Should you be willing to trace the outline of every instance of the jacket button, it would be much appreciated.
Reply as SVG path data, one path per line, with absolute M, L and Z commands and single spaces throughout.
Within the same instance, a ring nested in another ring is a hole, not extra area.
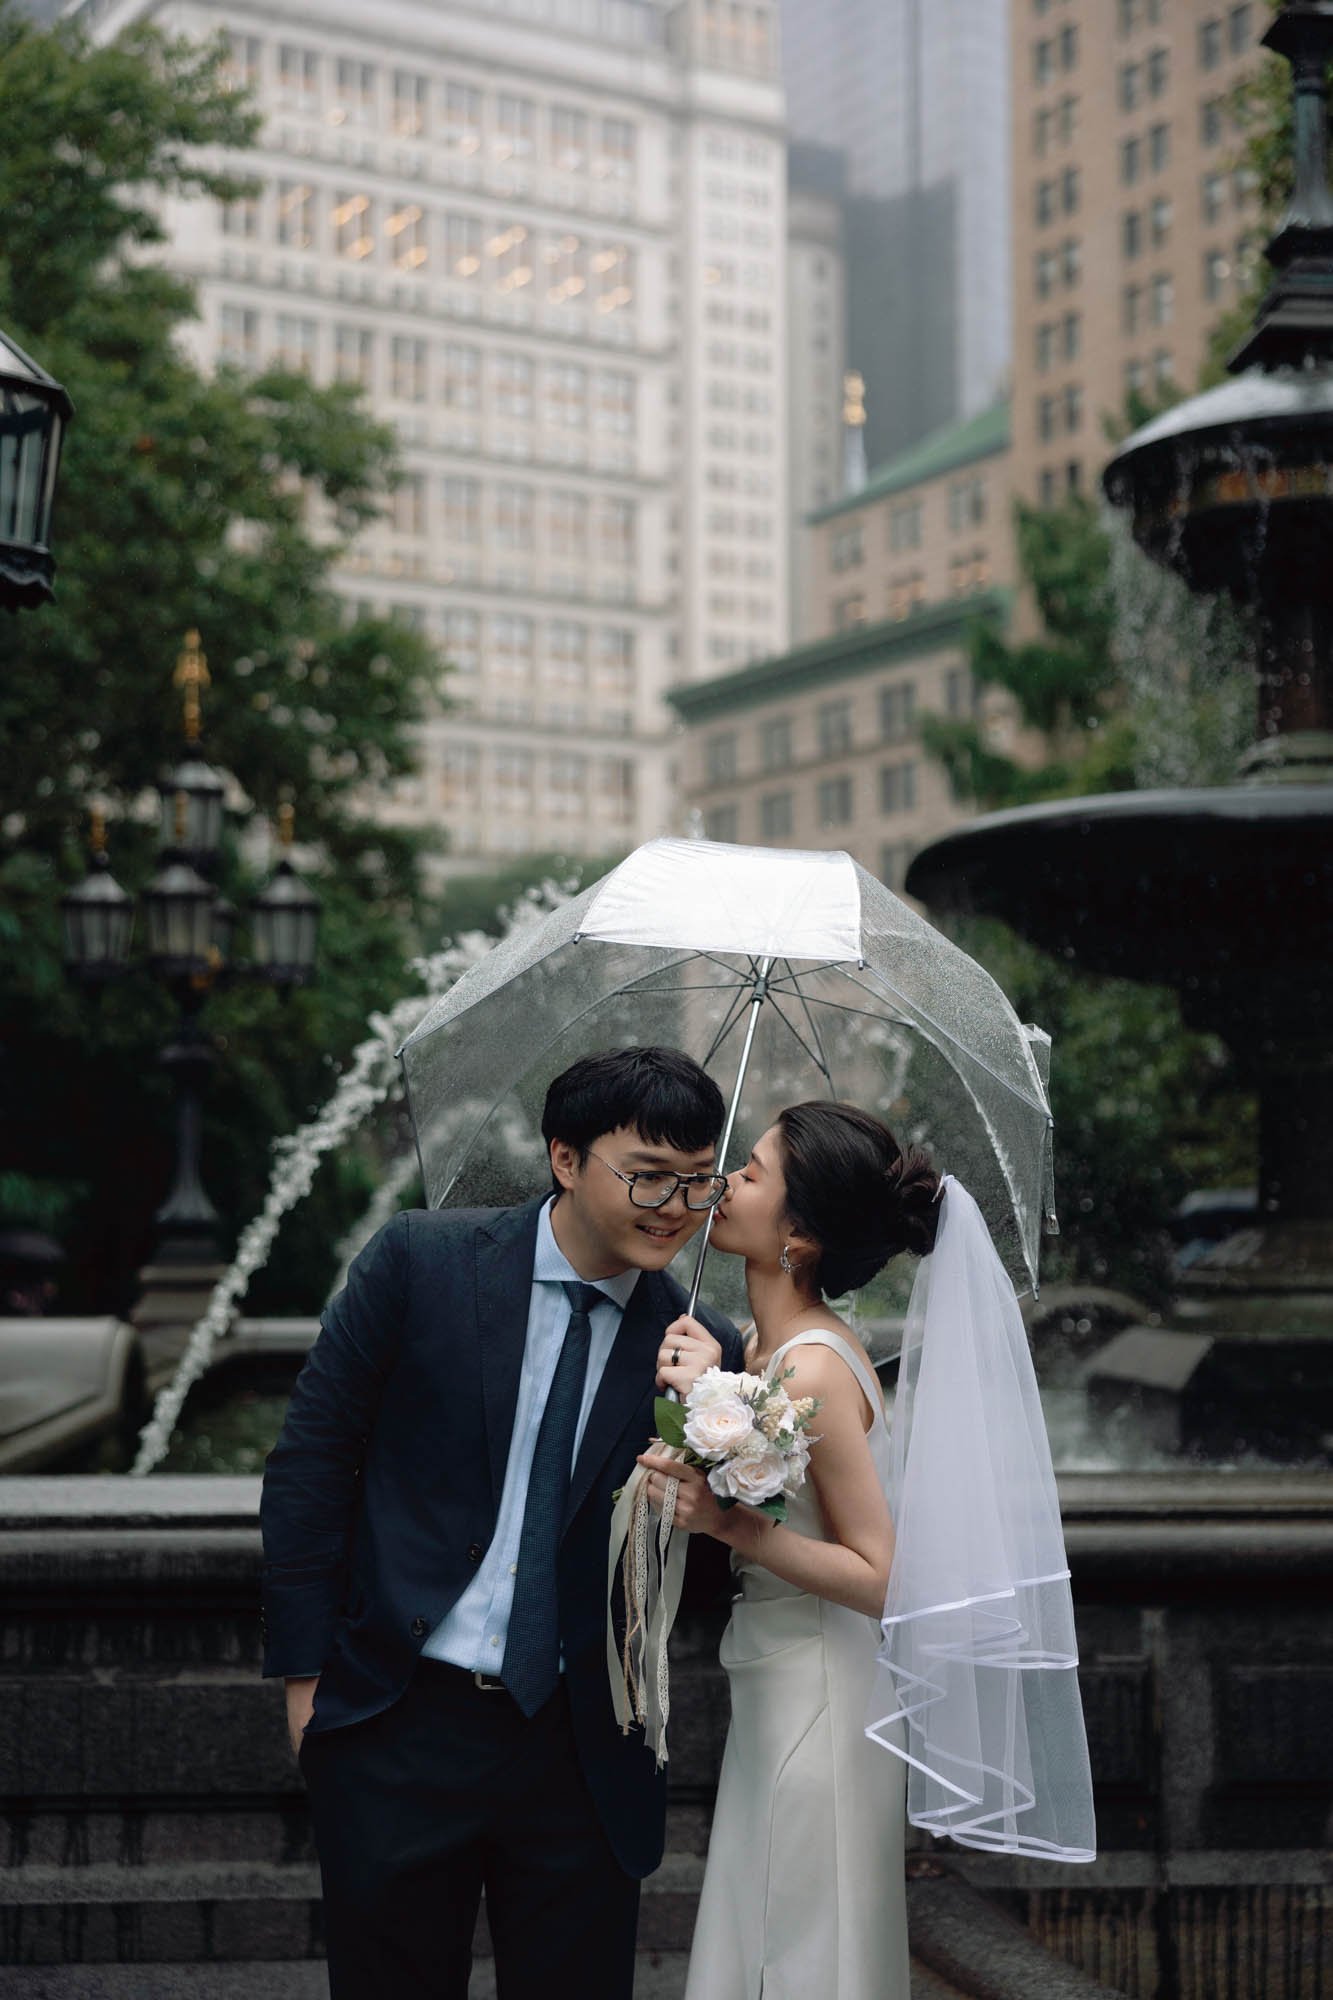
M 467 1555 L 470 1562 L 477 1565 L 482 1560 L 484 1553 L 483 1545 L 474 1542 L 467 1550 Z
M 422 1616 L 415 1616 L 412 1621 L 410 1629 L 413 1636 L 419 1638 L 424 1637 L 427 1631 L 427 1622 Z

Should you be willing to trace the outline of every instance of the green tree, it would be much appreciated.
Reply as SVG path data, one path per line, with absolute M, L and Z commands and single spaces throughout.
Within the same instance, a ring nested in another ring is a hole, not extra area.
M 57 601 L 37 614 L 0 615 L 0 732 L 9 747 L 0 806 L 0 1021 L 4 1188 L 10 1213 L 62 1218 L 76 1257 L 69 1302 L 124 1305 L 168 1174 L 171 1091 L 152 1060 L 170 1028 L 170 1005 L 144 978 L 123 981 L 95 1007 L 66 987 L 59 963 L 57 896 L 83 869 L 78 829 L 92 798 L 109 811 L 113 868 L 126 887 L 144 881 L 155 841 L 140 812 L 145 788 L 179 755 L 179 707 L 169 682 L 185 629 L 201 629 L 213 679 L 205 704 L 205 755 L 232 774 L 260 817 L 288 800 L 325 906 L 318 986 L 288 1002 L 239 984 L 214 997 L 208 1018 L 226 1049 L 208 1116 L 207 1178 L 220 1208 L 238 1223 L 262 1198 L 269 1140 L 314 1109 L 368 1013 L 412 985 L 406 961 L 433 932 L 419 881 L 423 836 L 389 828 L 364 808 L 414 766 L 412 722 L 439 696 L 441 665 L 424 639 L 394 619 L 349 619 L 329 580 L 340 550 L 381 509 L 398 475 L 392 431 L 367 419 L 354 392 L 285 372 L 201 374 L 181 340 L 197 310 L 193 291 L 154 260 L 166 198 L 235 199 L 248 183 L 207 163 L 251 145 L 257 120 L 228 82 L 220 42 L 201 47 L 139 25 L 100 49 L 67 25 L 41 30 L 0 0 L 0 99 L 7 111 L 0 165 L 0 323 L 64 382 L 76 403 L 56 503 Z M 367 1168 L 341 1161 L 295 1229 L 266 1303 L 312 1304 L 349 1207 L 363 1197 Z M 242 904 L 269 863 L 232 825 L 223 868 L 223 888 Z

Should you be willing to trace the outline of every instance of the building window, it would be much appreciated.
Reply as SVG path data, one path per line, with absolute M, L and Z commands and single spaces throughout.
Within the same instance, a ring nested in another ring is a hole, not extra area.
M 533 620 L 527 616 L 497 613 L 490 621 L 491 637 L 490 667 L 495 679 L 509 687 L 529 688 L 532 682 L 535 656 L 535 630 Z
M 840 756 L 850 750 L 852 743 L 852 705 L 850 700 L 844 699 L 822 704 L 817 711 L 817 739 L 820 756 Z
M 881 688 L 879 695 L 879 714 L 881 739 L 886 742 L 900 741 L 914 734 L 916 713 L 916 687 L 914 682 L 901 682 Z
M 847 630 L 866 623 L 866 608 L 864 595 L 858 592 L 840 598 L 834 601 L 832 608 L 835 630 Z
M 238 367 L 253 368 L 258 365 L 259 332 L 259 315 L 253 310 L 225 303 L 221 308 L 219 327 L 219 354 L 224 362 Z
M 376 122 L 376 70 L 372 64 L 340 57 L 336 64 L 335 102 L 330 121 L 336 124 L 350 122 L 366 125 Z
M 1127 397 L 1141 395 L 1144 387 L 1144 363 L 1139 359 L 1130 359 L 1124 365 L 1124 389 Z
M 1155 352 L 1153 360 L 1155 386 L 1159 393 L 1168 391 L 1174 386 L 1175 380 L 1174 360 L 1170 350 L 1160 349 Z
M 1122 140 L 1120 152 L 1120 177 L 1123 184 L 1132 186 L 1140 177 L 1142 157 L 1142 140 L 1137 136 Z
M 314 242 L 314 190 L 309 183 L 283 180 L 278 183 L 277 220 L 278 243 L 287 248 L 310 249 Z
M 589 560 L 590 541 L 589 526 L 589 505 L 587 497 L 581 494 L 556 492 L 549 496 L 548 530 L 549 554 L 553 561 L 583 565 Z
M 1056 498 L 1056 487 L 1054 470 L 1045 467 L 1040 473 L 1038 485 L 1039 506 L 1044 509 L 1054 508 Z
M 1143 287 L 1137 284 L 1125 286 L 1122 291 L 1122 306 L 1121 319 L 1122 331 L 1128 334 L 1133 334 L 1138 331 L 1142 320 L 1143 294 Z
M 480 218 L 448 212 L 444 219 L 445 253 L 445 273 L 446 277 L 472 281 L 479 277 L 482 267 L 483 232 Z
M 1072 460 L 1065 465 L 1065 484 L 1067 496 L 1074 497 L 1080 494 L 1082 490 L 1082 467 L 1080 461 Z
M 253 196 L 219 204 L 220 231 L 229 237 L 254 238 L 259 234 L 259 201 Z
M 1040 109 L 1034 114 L 1033 129 L 1033 150 L 1038 157 L 1044 157 L 1048 149 L 1054 118 L 1054 112 L 1052 107 L 1047 106 Z
M 583 694 L 587 685 L 588 636 L 585 625 L 574 621 L 559 619 L 552 621 L 549 630 L 545 676 L 548 686 L 565 694 Z
M 401 474 L 391 497 L 391 522 L 394 532 L 404 536 L 420 537 L 425 533 L 426 519 L 425 481 L 422 475 L 415 473 Z
M 229 31 L 225 36 L 227 52 L 224 72 L 227 87 L 234 90 L 257 90 L 261 79 L 261 46 L 259 38 Z
M 1044 372 L 1049 369 L 1054 355 L 1054 325 L 1049 322 L 1043 322 L 1038 324 L 1035 330 L 1035 359 L 1038 372 Z
M 1201 182 L 1201 206 L 1203 218 L 1206 223 L 1215 223 L 1222 215 L 1225 199 L 1226 175 L 1219 171 L 1211 171 L 1203 175 Z
M 1037 407 L 1037 433 L 1040 441 L 1047 442 L 1055 435 L 1056 423 L 1056 398 L 1046 394 L 1039 399 Z
M 911 844 L 903 842 L 894 842 L 881 845 L 879 875 L 884 885 L 893 892 L 901 895 L 904 891 L 907 872 L 916 850 Z
M 599 370 L 595 378 L 594 429 L 599 435 L 625 438 L 632 437 L 635 427 L 637 388 L 634 376 L 622 371 Z
M 1081 244 L 1078 238 L 1068 238 L 1063 241 L 1061 248 L 1061 267 L 1063 281 L 1066 287 L 1071 287 L 1078 282 L 1081 276 Z
M 588 421 L 588 379 L 586 369 L 579 364 L 567 363 L 551 363 L 545 373 L 545 420 L 552 428 L 582 433 Z
M 1032 48 L 1033 79 L 1036 86 L 1041 87 L 1051 81 L 1055 73 L 1055 44 L 1052 38 L 1047 37 L 1037 41 Z
M 791 765 L 793 752 L 791 719 L 785 715 L 764 721 L 759 728 L 760 767 L 767 772 L 785 769 Z
M 599 631 L 597 643 L 597 683 L 599 692 L 624 699 L 634 695 L 636 685 L 635 662 L 635 634 L 627 628 L 607 627 Z
M 427 127 L 428 85 L 424 76 L 396 69 L 393 75 L 393 94 L 392 125 L 394 133 L 401 137 L 424 137 Z
M 1035 261 L 1035 287 L 1038 297 L 1047 298 L 1054 288 L 1058 271 L 1058 254 L 1052 249 L 1043 249 L 1037 253 Z
M 394 336 L 391 345 L 391 395 L 399 401 L 425 402 L 428 392 L 428 350 L 425 340 L 404 336 Z
M 714 734 L 705 740 L 705 765 L 707 781 L 712 784 L 733 782 L 737 775 L 738 740 L 735 731 L 726 731 Z
M 481 351 L 476 347 L 450 342 L 443 348 L 443 369 L 442 392 L 444 406 L 448 409 L 475 411 L 481 407 Z
M 599 790 L 603 816 L 616 825 L 629 826 L 633 823 L 636 807 L 636 769 L 633 761 L 626 758 L 610 758 L 601 760 Z
M 1121 110 L 1128 112 L 1137 109 L 1142 98 L 1142 69 L 1140 64 L 1134 62 L 1121 65 L 1118 74 L 1118 101 Z
M 532 422 L 535 411 L 535 369 L 532 360 L 526 356 L 501 353 L 494 358 L 493 407 L 496 415 L 508 421 L 525 425 Z
M 822 829 L 849 824 L 853 816 L 853 782 L 850 775 L 843 774 L 820 780 L 817 789 L 817 806 L 818 822 Z
M 496 116 L 492 152 L 497 161 L 530 161 L 535 152 L 536 108 L 534 101 L 502 91 L 496 101 Z
M 1077 125 L 1078 98 L 1072 95 L 1067 95 L 1061 100 L 1058 110 L 1059 135 L 1062 142 L 1069 143 L 1074 137 Z
M 1169 235 L 1172 218 L 1172 203 L 1168 197 L 1160 196 L 1152 202 L 1150 212 L 1150 234 L 1153 247 L 1158 249 L 1165 244 Z
M 572 818 L 581 816 L 586 808 L 587 758 L 577 753 L 561 753 L 550 756 L 547 775 L 547 796 L 553 815 L 558 818 Z
M 1036 183 L 1034 190 L 1034 207 L 1035 221 L 1039 227 L 1048 224 L 1053 220 L 1056 213 L 1056 181 L 1049 179 L 1044 179 Z
M 858 522 L 833 532 L 830 541 L 830 562 L 834 573 L 840 573 L 862 562 L 864 553 L 862 524 Z
M 790 838 L 793 831 L 793 795 L 787 791 L 760 796 L 760 837 L 766 841 L 777 841 Z
M 916 809 L 918 799 L 917 766 L 914 760 L 882 766 L 879 773 L 879 796 L 881 812 L 887 814 Z
M 1204 101 L 1200 106 L 1200 137 L 1202 145 L 1209 146 L 1219 143 L 1223 136 L 1225 117 L 1225 109 L 1224 100 L 1220 97 Z
M 1062 211 L 1066 216 L 1078 212 L 1081 193 L 1081 178 L 1079 170 L 1075 167 L 1068 167 L 1063 171 L 1060 182 Z
M 1120 38 L 1127 38 L 1139 24 L 1140 8 L 1141 0 L 1118 0 L 1117 9 L 1117 28 Z
M 374 333 L 369 329 L 341 324 L 335 328 L 335 374 L 338 381 L 355 383 L 367 389 L 372 385 L 374 348 Z
M 946 713 L 952 719 L 959 719 L 975 713 L 977 705 L 976 692 L 969 669 L 961 667 L 947 669 L 944 678 L 944 689 Z M 1054 497 L 1054 474 L 1050 473 L 1052 484 L 1051 492 L 1052 502 Z
M 889 547 L 892 552 L 899 553 L 917 548 L 921 545 L 922 529 L 922 504 L 919 499 L 896 504 L 890 511 L 889 522 Z
M 590 258 L 596 309 L 600 313 L 609 315 L 629 307 L 634 301 L 634 262 L 632 250 L 622 244 L 601 247 Z
M 442 636 L 445 659 L 455 674 L 463 679 L 475 679 L 480 670 L 480 615 L 470 610 L 450 609 L 444 615 Z
M 1143 246 L 1143 219 L 1140 211 L 1127 211 L 1122 214 L 1121 225 L 1121 240 L 1122 256 L 1131 259 L 1140 254 Z
M 587 171 L 589 162 L 588 141 L 589 119 L 583 111 L 555 105 L 551 108 L 549 125 L 551 161 L 557 171 L 568 174 L 581 174 Z
M 951 484 L 948 498 L 949 524 L 952 532 L 959 532 L 981 524 L 986 516 L 986 490 L 984 478 L 972 477 Z
M 339 192 L 331 214 L 334 236 L 334 247 L 338 255 L 353 261 L 362 261 L 371 256 L 374 250 L 374 213 L 372 199 L 362 192 Z
M 1064 315 L 1062 323 L 1062 354 L 1067 361 L 1077 359 L 1081 350 L 1081 315 L 1077 312 L 1069 312 Z
M 636 559 L 637 525 L 635 504 L 631 501 L 612 498 L 602 498 L 598 519 L 598 558 L 603 565 L 624 569 L 632 568 Z
M 294 374 L 314 374 L 314 340 L 316 333 L 313 320 L 298 317 L 294 312 L 279 312 L 278 317 L 278 343 L 274 349 L 274 359 L 279 368 L 290 368 Z
M 284 44 L 279 46 L 278 61 L 279 90 L 286 103 L 306 112 L 313 112 L 318 109 L 319 91 L 319 59 L 315 51 Z
M 475 156 L 481 149 L 482 135 L 483 98 L 479 88 L 450 80 L 445 86 L 444 103 L 444 136 L 446 149 L 465 158 Z
M 1064 426 L 1067 433 L 1073 433 L 1081 427 L 1083 411 L 1082 389 L 1079 384 L 1066 384 L 1064 392 Z
M 509 553 L 531 553 L 535 546 L 535 505 L 533 488 L 524 485 L 502 482 L 495 487 L 493 519 L 496 549 Z
M 1170 124 L 1164 121 L 1153 124 L 1149 130 L 1149 160 L 1151 171 L 1155 173 L 1165 170 L 1169 163 L 1170 155 Z
M 1169 51 L 1165 47 L 1151 51 L 1147 60 L 1147 84 L 1149 97 L 1155 98 L 1163 94 L 1167 88 L 1169 80 Z
M 1159 326 L 1170 324 L 1174 314 L 1174 279 L 1168 274 L 1157 274 L 1151 282 L 1151 315 L 1153 324 Z
M 918 572 L 914 572 L 903 578 L 896 579 L 891 583 L 889 596 L 890 616 L 895 620 L 907 619 L 925 600 L 925 578 Z
M 410 273 L 422 270 L 428 261 L 427 226 L 425 214 L 419 203 L 408 202 L 402 204 L 385 218 L 385 234 L 389 238 L 391 259 L 395 269 L 401 272 Z
M 1059 40 L 1060 65 L 1063 70 L 1068 71 L 1076 66 L 1078 58 L 1078 30 L 1075 24 L 1070 23 L 1061 28 Z
M 738 808 L 733 805 L 711 807 L 705 814 L 705 829 L 707 838 L 716 842 L 735 844 L 738 839 Z
M 1219 17 L 1212 17 L 1200 23 L 1197 31 L 1198 61 L 1200 68 L 1207 70 L 1214 68 L 1221 62 L 1223 53 L 1222 22 Z
M 626 120 L 608 117 L 600 120 L 598 153 L 593 165 L 594 177 L 625 181 L 633 179 L 636 159 L 636 134 L 634 126 Z
M 1230 52 L 1234 55 L 1243 53 L 1249 48 L 1253 34 L 1251 17 L 1253 8 L 1247 4 L 1232 6 L 1228 16 L 1228 39 Z
M 1217 301 L 1223 294 L 1230 272 L 1230 265 L 1224 251 L 1214 249 L 1205 252 L 1203 263 L 1204 277 L 1203 288 L 1205 298 L 1211 302 Z
M 442 483 L 443 533 L 446 542 L 465 545 L 475 545 L 481 540 L 481 487 L 477 479 L 446 475 Z

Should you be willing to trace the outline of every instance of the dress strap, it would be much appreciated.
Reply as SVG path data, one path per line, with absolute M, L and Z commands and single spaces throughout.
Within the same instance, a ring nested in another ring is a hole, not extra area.
M 883 1394 L 876 1379 L 846 1337 L 830 1329 L 813 1329 L 799 1333 L 783 1344 L 768 1361 L 766 1373 L 771 1377 L 778 1364 L 791 1349 L 803 1345 L 822 1345 L 830 1348 L 842 1358 L 852 1372 L 870 1403 L 874 1419 L 881 1425 L 884 1421 Z

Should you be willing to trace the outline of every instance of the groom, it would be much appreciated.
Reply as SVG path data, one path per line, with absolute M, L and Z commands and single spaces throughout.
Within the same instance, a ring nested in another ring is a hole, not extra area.
M 702 1224 L 717 1190 L 715 1149 L 725 1110 L 716 1085 L 689 1057 L 668 1048 L 633 1048 L 586 1057 L 550 1084 L 543 1118 L 555 1193 L 508 1210 L 402 1211 L 363 1250 L 327 1311 L 266 1468 L 263 1494 L 265 1675 L 285 1677 L 290 1730 L 307 1787 L 323 1882 L 331 2000 L 463 2000 L 484 1887 L 502 2000 L 580 1991 L 601 2000 L 630 2000 L 639 1882 L 662 1858 L 665 1784 L 639 1730 L 622 1736 L 611 1707 L 605 1637 L 608 1546 L 613 1499 L 652 1430 L 656 1387 L 699 1356 L 701 1337 L 670 1329 L 686 1302 L 665 1267 Z M 739 1339 L 727 1321 L 707 1316 L 728 1369 L 742 1366 Z

